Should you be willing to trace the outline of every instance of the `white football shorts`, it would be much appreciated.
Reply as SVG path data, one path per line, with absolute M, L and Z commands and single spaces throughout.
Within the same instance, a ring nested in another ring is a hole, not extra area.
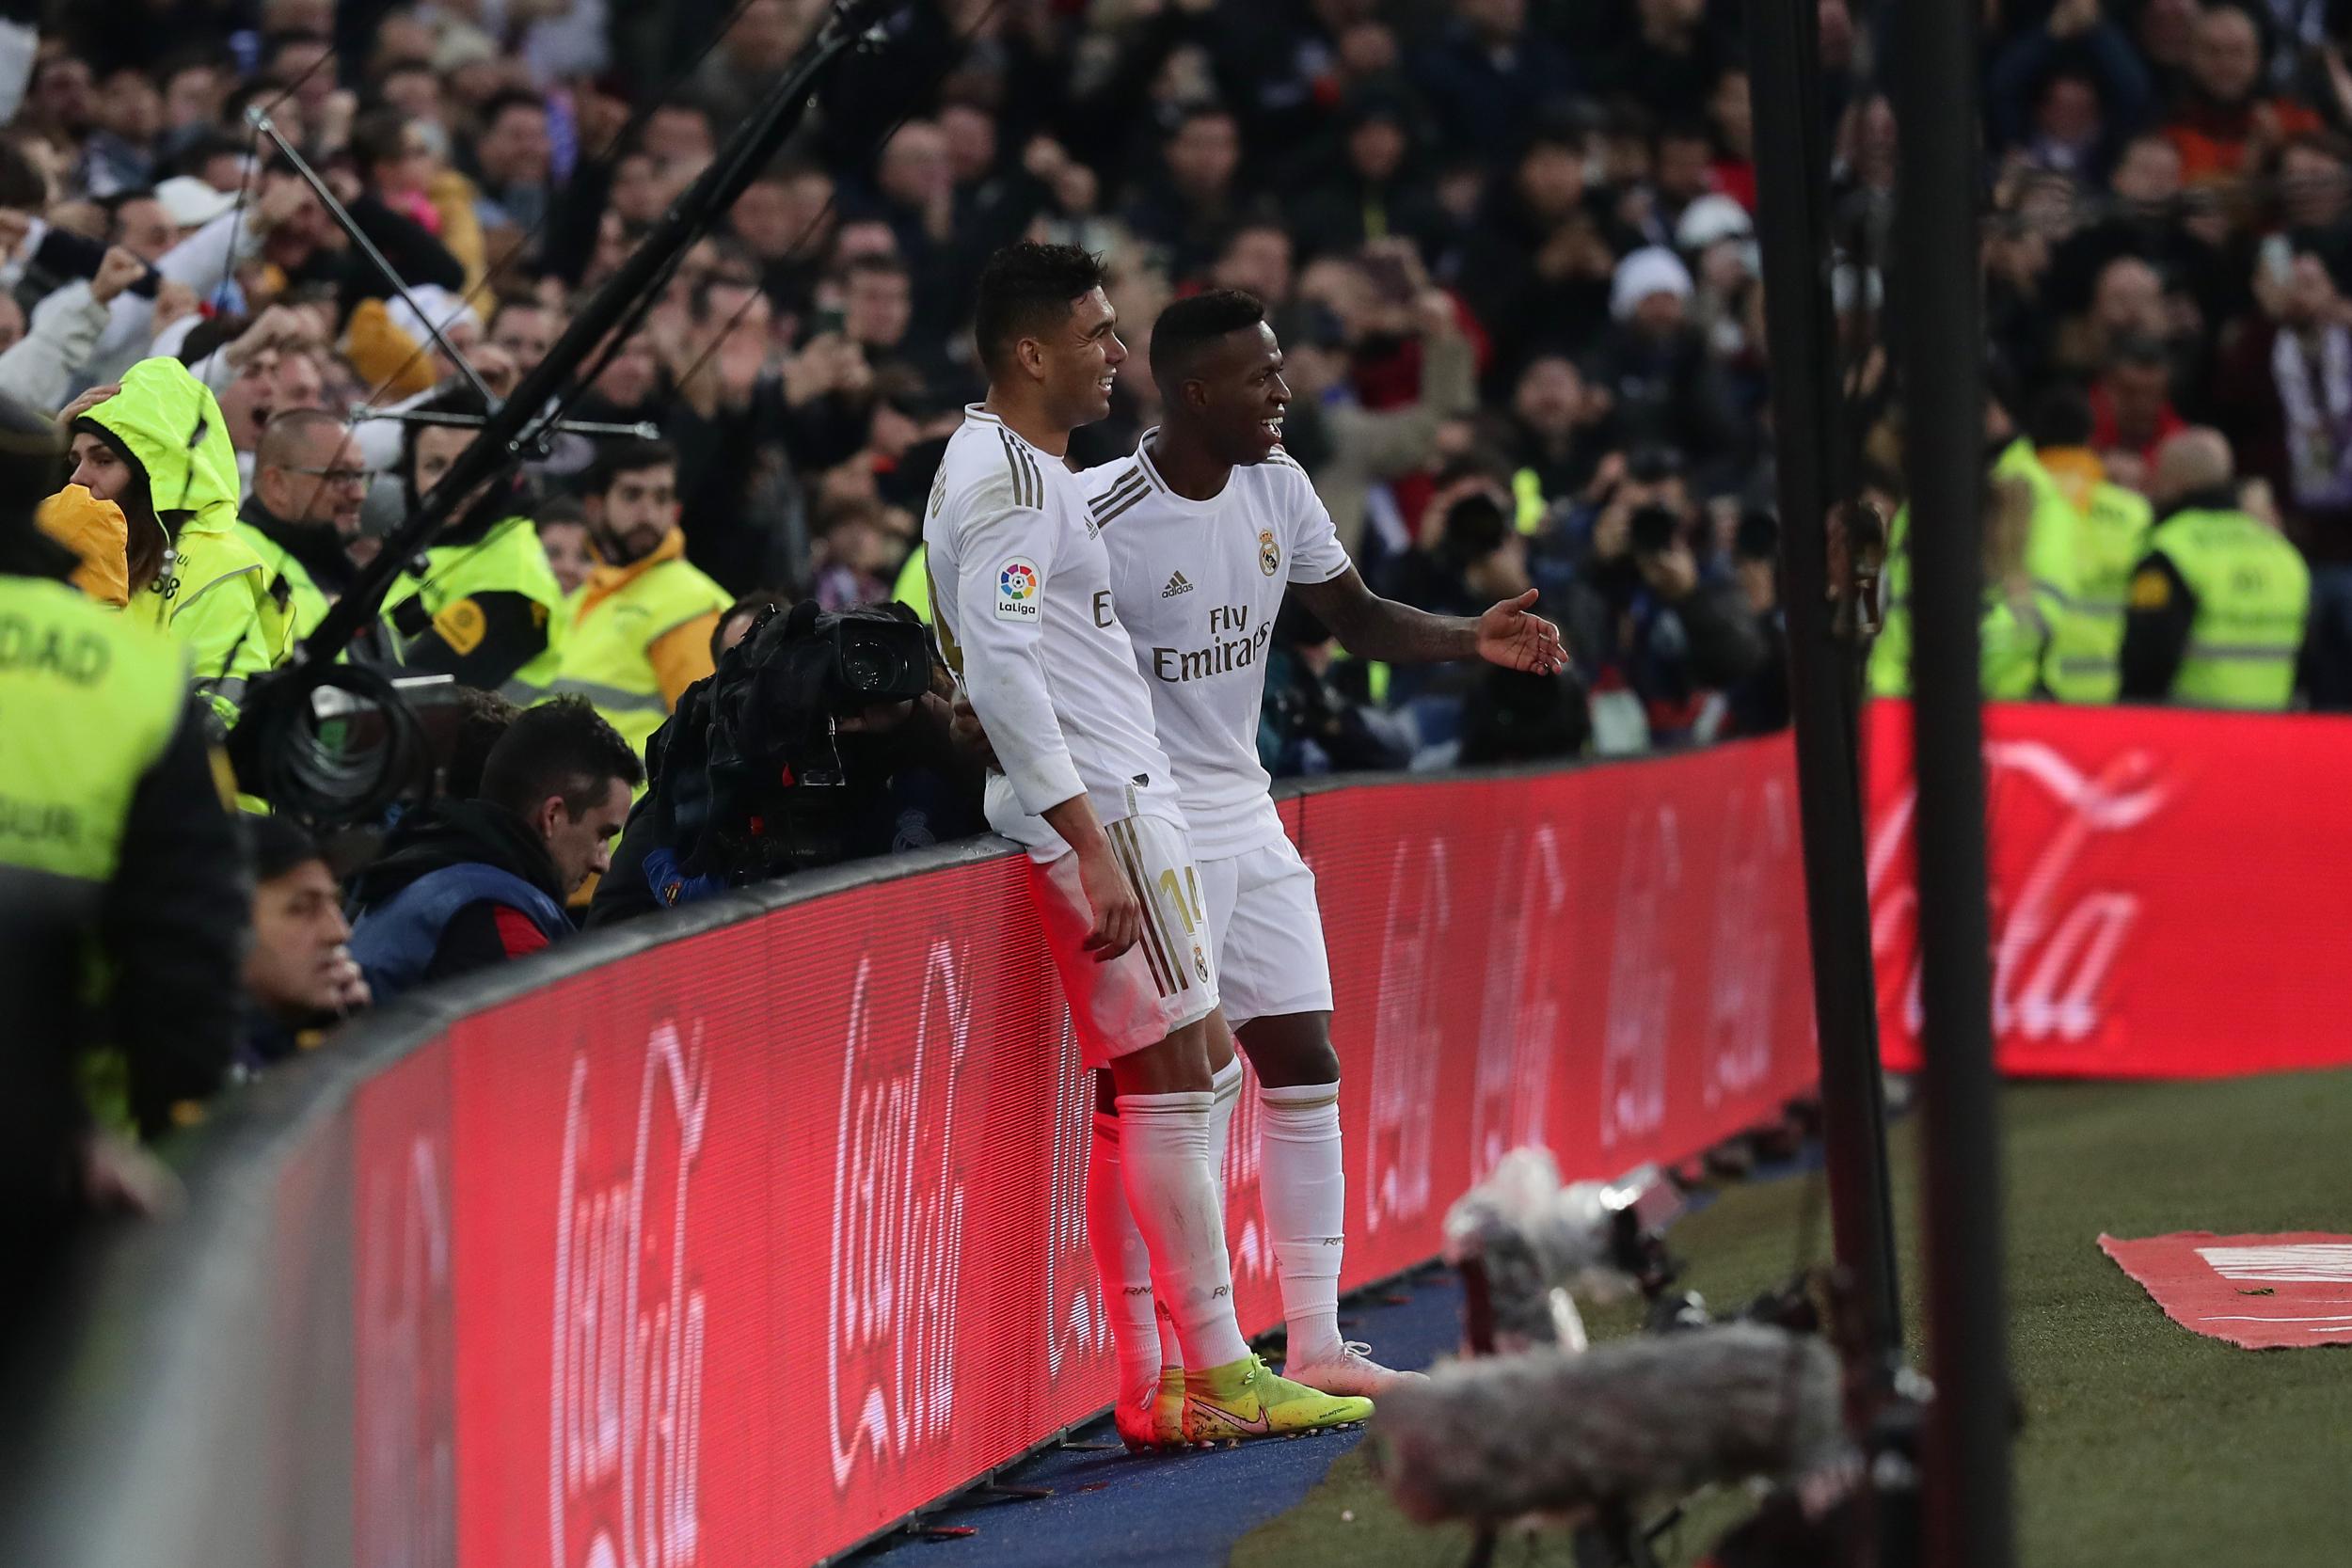
M 1104 1067 L 1116 1058 L 1149 1047 L 1219 1006 L 1215 931 L 1186 833 L 1180 824 L 1155 816 L 1136 816 L 1104 825 L 1105 833 L 1143 908 L 1143 934 L 1138 943 L 1112 960 L 1101 961 L 1082 945 L 1094 923 L 1073 853 L 1067 852 L 1045 863 L 1028 863 L 1032 892 L 1089 1069 Z
M 1312 873 L 1286 836 L 1234 856 L 1200 862 L 1200 871 L 1207 892 L 1209 921 L 1218 939 L 1217 966 L 1226 1021 L 1235 1029 L 1252 1019 L 1332 1010 L 1333 1002 L 1328 962 Z

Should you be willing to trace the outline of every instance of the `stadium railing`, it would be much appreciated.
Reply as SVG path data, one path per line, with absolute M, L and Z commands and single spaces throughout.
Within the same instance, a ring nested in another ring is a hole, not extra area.
M 1112 1366 L 1083 1223 L 1091 1098 L 1013 852 L 991 839 L 811 875 L 598 934 L 367 1019 L 315 1054 L 233 1098 L 177 1152 L 192 1199 L 177 1219 L 121 1230 L 97 1251 L 62 1310 L 46 1399 L 21 1413 L 0 1560 L 65 1568 L 100 1564 L 768 1565 L 833 1558 L 1103 1407 Z M 1508 1148 L 1545 1142 L 1573 1177 L 1682 1158 L 1773 1114 L 1812 1079 L 1811 1022 L 1791 752 L 1786 736 L 1667 758 L 1561 769 L 1345 782 L 1283 799 L 1283 820 L 1317 874 L 1336 986 L 1349 1173 L 1347 1286 L 1377 1280 L 1433 1257 L 1446 1205 Z M 1257 1216 L 1256 1095 L 1245 1093 L 1227 1169 L 1237 1305 L 1252 1331 L 1279 1322 L 1272 1258 Z

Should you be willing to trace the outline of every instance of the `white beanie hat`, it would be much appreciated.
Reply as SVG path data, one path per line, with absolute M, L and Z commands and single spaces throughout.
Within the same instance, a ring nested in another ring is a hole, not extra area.
M 1711 193 L 1694 199 L 1684 211 L 1676 230 L 1677 247 L 1685 252 L 1700 251 L 1723 239 L 1752 237 L 1755 228 L 1749 213 L 1732 197 Z
M 1611 301 L 1612 317 L 1619 321 L 1629 320 L 1643 300 L 1655 293 L 1670 293 L 1687 301 L 1693 290 L 1692 278 L 1681 260 L 1671 250 L 1661 246 L 1650 246 L 1631 252 L 1619 262 L 1613 277 Z
M 412 285 L 409 292 L 419 309 L 412 310 L 406 301 L 394 294 L 384 302 L 389 319 L 421 346 L 428 344 L 431 337 L 427 320 L 446 333 L 462 321 L 479 331 L 481 319 L 464 298 L 435 284 Z

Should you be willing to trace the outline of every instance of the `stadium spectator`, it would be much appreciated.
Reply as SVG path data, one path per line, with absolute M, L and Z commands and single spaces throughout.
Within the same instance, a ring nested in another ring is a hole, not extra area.
M 1446 225 L 1433 197 L 1421 182 L 1417 160 L 1418 119 L 1409 101 L 1393 90 L 1363 91 L 1343 109 L 1341 154 L 1334 166 L 1321 170 L 1293 220 L 1300 248 L 1310 255 L 1354 253 L 1367 244 L 1395 233 L 1411 238 L 1428 253 L 1441 242 Z M 1253 281 L 1235 279 L 1231 239 L 1217 266 L 1219 286 L 1244 289 L 1277 306 L 1287 296 L 1288 244 L 1285 238 L 1283 264 L 1277 274 L 1268 258 L 1244 261 L 1238 270 L 1255 275 Z M 1281 235 L 1279 226 L 1244 230 L 1253 235 Z M 1277 283 L 1272 293 L 1260 293 L 1254 283 Z
M 424 125 L 397 109 L 386 108 L 361 115 L 352 125 L 348 150 L 363 188 L 346 206 L 359 230 L 383 253 L 394 272 L 405 284 L 427 284 L 453 291 L 467 288 L 469 269 L 444 240 L 457 238 L 457 230 L 433 198 L 439 166 Z M 382 287 L 382 279 L 368 279 L 355 269 L 347 285 L 355 299 Z M 476 269 L 482 261 L 479 227 L 469 226 L 464 232 Z
M 0 394 L 32 408 L 52 409 L 64 404 L 74 374 L 89 361 L 109 325 L 113 301 L 147 273 L 142 258 L 127 246 L 109 247 L 93 277 L 66 284 L 37 302 L 28 319 L 10 296 L 7 307 L 17 313 L 8 325 L 14 335 L 0 353 Z
M 318 1043 L 327 1026 L 370 1004 L 368 986 L 347 945 L 351 930 L 342 912 L 340 888 L 316 844 L 303 829 L 283 817 L 246 816 L 240 821 L 253 884 L 253 935 L 241 970 L 247 1012 L 239 1065 L 255 1071 Z
M 2104 177 L 2121 142 L 2138 129 L 2154 106 L 2154 88 L 2147 67 L 2115 21 L 2103 14 L 2099 0 L 2058 0 L 2041 24 L 2022 29 L 1993 62 L 1990 77 L 1992 130 L 1997 144 L 2021 150 L 2038 167 L 2092 182 Z
M 1452 19 L 1424 46 L 1413 52 L 1415 80 L 1435 111 L 1444 134 L 1454 145 L 1494 148 L 1512 145 L 1525 135 L 1545 105 L 1580 81 L 1574 64 L 1558 45 L 1530 29 L 1526 0 L 1454 0 Z M 1643 0 L 1645 16 L 1661 8 L 1658 0 Z M 1685 0 L 1666 0 L 1677 9 L 1691 9 Z
M 527 376 L 537 368 L 567 324 L 562 312 L 539 299 L 527 297 L 501 301 L 487 322 L 487 341 L 512 356 L 518 376 Z
M 385 855 L 356 878 L 351 898 L 358 914 L 350 944 L 376 1001 L 387 1002 L 410 990 L 536 952 L 572 930 L 563 903 L 610 864 L 611 846 L 628 816 L 630 794 L 644 777 L 636 752 L 583 700 L 567 697 L 530 709 L 514 720 L 485 761 L 479 799 L 446 799 L 410 814 L 387 840 Z
M 541 504 L 534 516 L 534 526 L 551 569 L 567 602 L 572 594 L 586 582 L 596 562 L 589 540 L 585 510 L 578 500 L 566 497 L 553 499 Z
M 1380 299 L 1364 266 L 1352 260 L 1327 259 L 1311 266 L 1298 290 L 1311 306 L 1303 330 L 1285 334 L 1285 374 L 1296 395 L 1285 418 L 1285 444 L 1312 453 L 1318 488 L 1343 546 L 1362 562 L 1361 544 L 1376 503 L 1383 518 L 1380 536 L 1390 549 L 1404 549 L 1412 540 L 1386 483 L 1424 470 L 1437 453 L 1440 427 L 1475 410 L 1476 350 L 1462 329 L 1459 306 L 1443 291 L 1415 288 L 1409 275 L 1396 279 L 1407 300 Z M 1407 403 L 1376 408 L 1368 406 L 1359 389 L 1358 350 L 1371 341 L 1405 341 L 1407 332 L 1420 351 L 1418 393 Z
M 1214 261 L 1222 236 L 1245 214 L 1247 197 L 1242 185 L 1243 161 L 1239 125 L 1233 114 L 1215 104 L 1197 104 L 1187 110 L 1169 132 L 1162 150 L 1163 166 L 1159 177 L 1146 184 L 1127 210 L 1127 223 L 1136 236 L 1166 247 L 1175 271 L 1187 275 Z
M 2113 466 L 2128 458 L 2128 471 L 2137 476 L 2146 473 L 2162 443 L 2185 426 L 2171 402 L 2172 361 L 2159 341 L 2133 335 L 2118 340 L 2108 350 L 2089 396 L 2095 422 L 2090 444 Z
M 2181 153 L 2183 180 L 2189 185 L 2211 184 L 2251 170 L 2265 154 L 2290 137 L 2320 129 L 2320 118 L 2310 106 L 2266 92 L 2260 28 L 2251 12 L 2227 0 L 2216 0 L 2198 14 L 2186 57 L 2186 79 L 2179 87 L 2166 132 Z
M 532 254 L 529 239 L 548 219 L 550 200 L 551 157 L 547 105 L 539 96 L 525 89 L 509 89 L 493 96 L 481 109 L 482 135 L 472 145 L 472 175 L 481 192 L 479 217 L 485 230 L 509 230 L 508 245 L 521 241 L 525 256 Z
M 1608 395 L 1621 436 L 1629 445 L 1657 445 L 1707 455 L 1711 469 L 1743 458 L 1721 368 L 1704 337 L 1688 317 L 1693 284 L 1688 269 L 1675 253 L 1661 246 L 1636 250 L 1617 265 L 1611 290 L 1612 325 L 1595 350 L 1587 373 L 1597 388 Z

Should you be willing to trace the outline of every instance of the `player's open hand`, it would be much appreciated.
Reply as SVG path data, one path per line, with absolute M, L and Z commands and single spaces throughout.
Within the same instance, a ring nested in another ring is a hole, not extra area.
M 1482 659 L 1503 668 L 1547 675 L 1565 670 L 1569 663 L 1556 625 L 1530 612 L 1539 594 L 1533 587 L 1515 597 L 1494 605 L 1479 619 L 1477 650 Z
M 1094 926 L 1081 945 L 1100 962 L 1109 961 L 1133 947 L 1138 940 L 1142 929 L 1142 912 L 1138 897 L 1106 846 L 1080 855 L 1079 869 L 1082 886 L 1094 917 Z

